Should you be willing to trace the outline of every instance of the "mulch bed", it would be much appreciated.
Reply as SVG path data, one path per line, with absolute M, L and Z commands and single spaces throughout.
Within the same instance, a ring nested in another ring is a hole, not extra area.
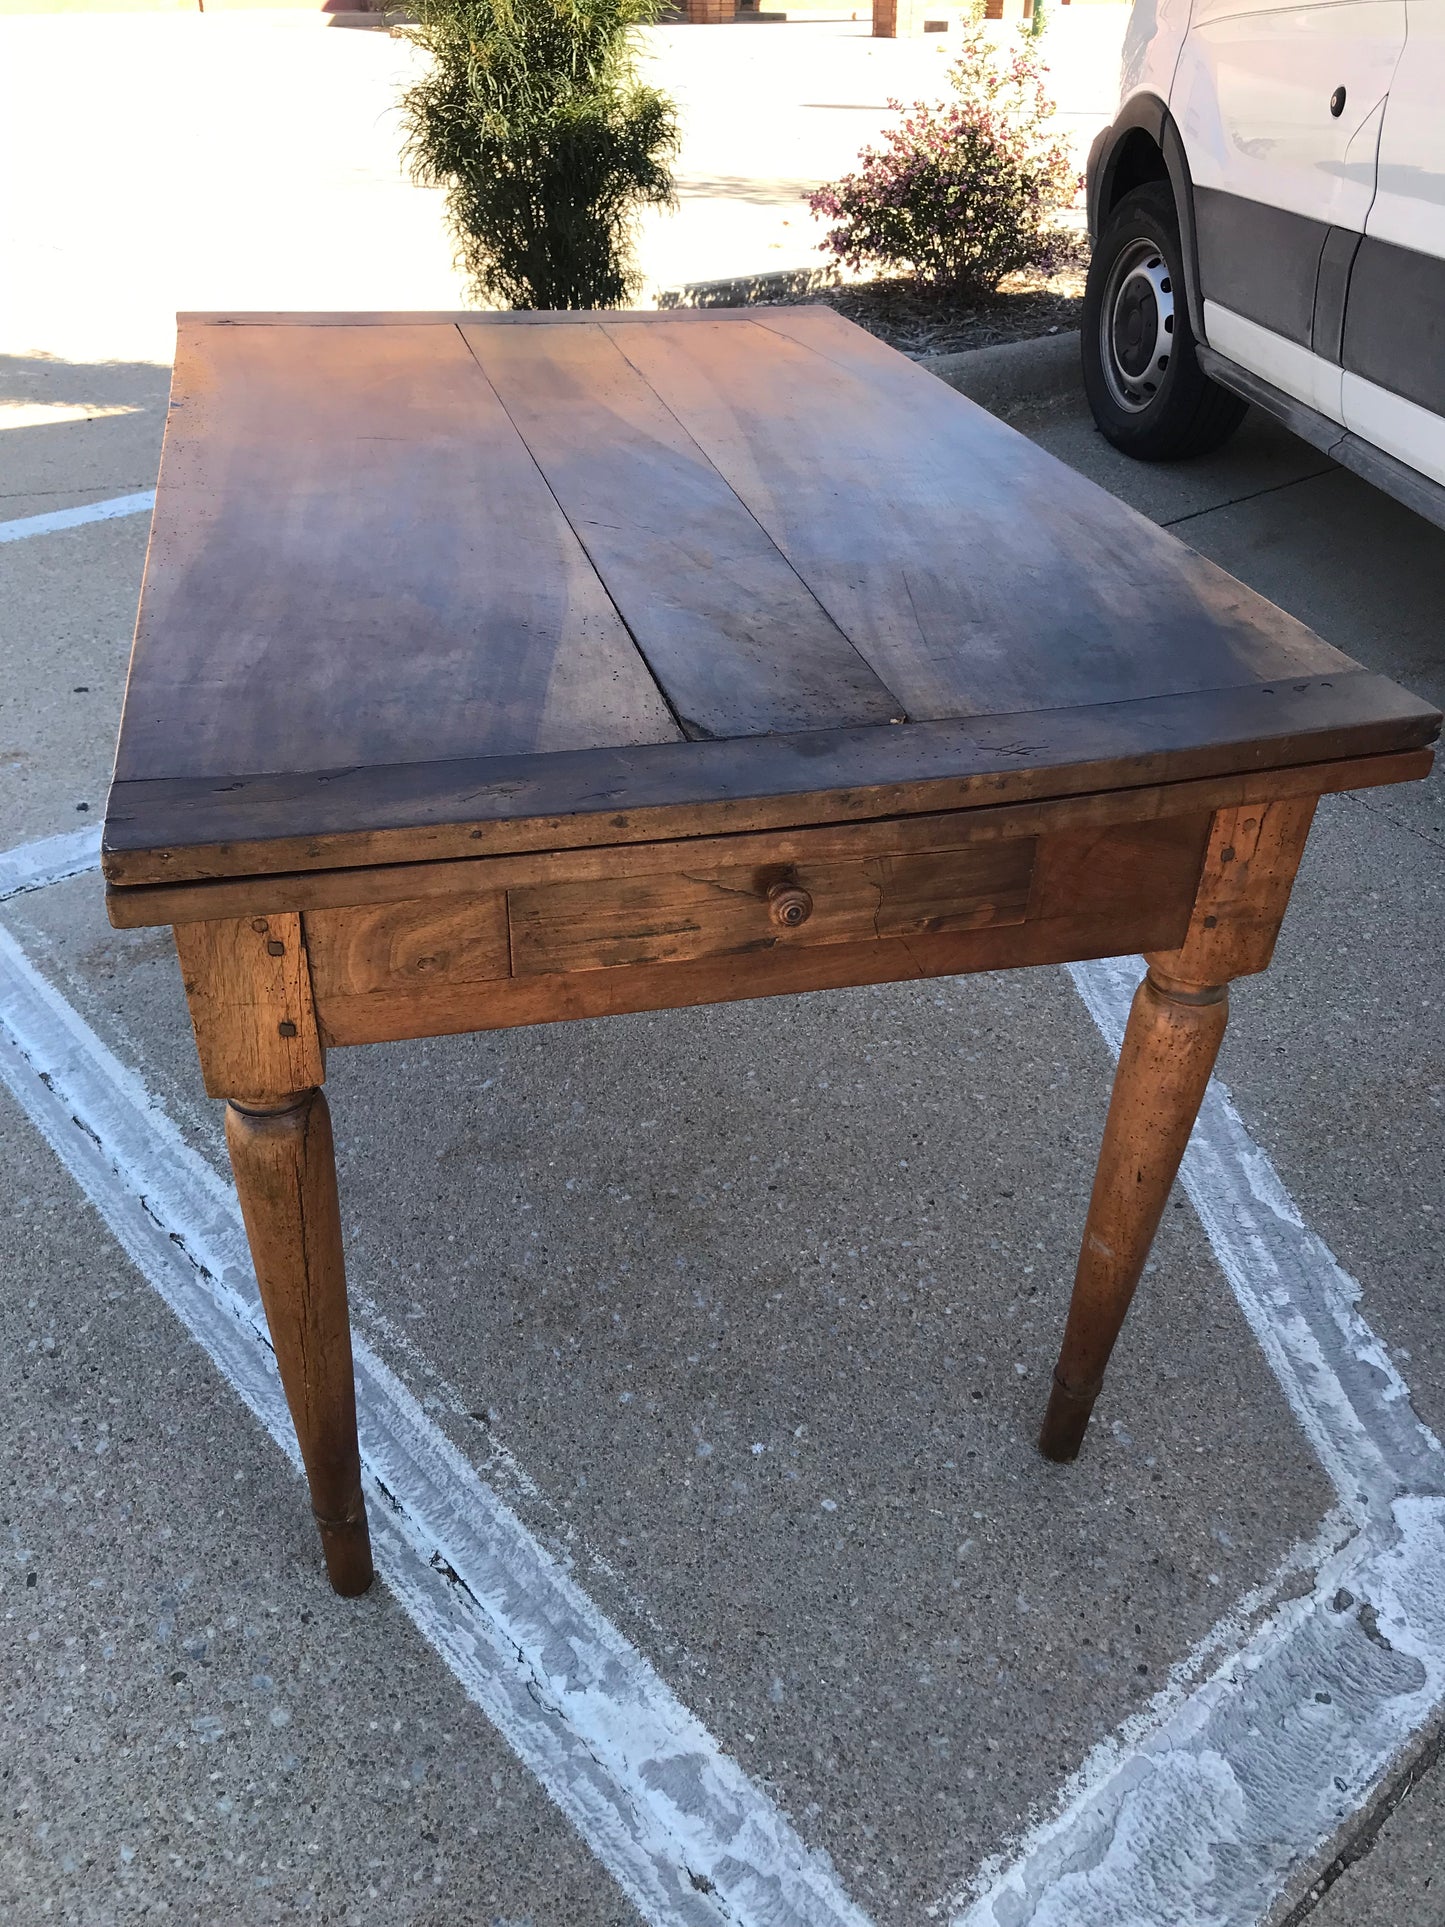
M 1051 275 L 1033 271 L 1008 277 L 994 296 L 967 302 L 952 292 L 921 289 L 912 279 L 901 278 L 854 282 L 788 297 L 789 301 L 823 302 L 909 356 L 951 353 L 1078 328 L 1088 257 L 1087 239 L 1071 238 L 1067 254 Z

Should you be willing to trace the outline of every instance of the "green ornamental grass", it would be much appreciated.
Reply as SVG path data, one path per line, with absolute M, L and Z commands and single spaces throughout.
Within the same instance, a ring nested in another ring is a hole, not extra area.
M 643 207 L 672 205 L 671 163 L 679 141 L 673 101 L 636 75 L 636 29 L 656 20 L 661 0 L 413 0 L 405 35 L 432 58 L 429 72 L 402 97 L 406 158 L 417 181 L 446 188 L 450 224 L 475 298 L 486 304 L 517 308 L 569 309 L 620 306 L 638 291 L 630 244 L 636 215 Z

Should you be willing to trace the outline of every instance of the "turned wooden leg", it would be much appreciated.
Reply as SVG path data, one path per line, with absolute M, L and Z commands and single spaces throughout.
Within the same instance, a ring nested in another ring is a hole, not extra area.
M 301 918 L 289 912 L 178 925 L 174 933 L 207 1091 L 227 1101 L 226 1134 L 249 1243 L 282 1380 L 302 1454 L 331 1582 L 337 1592 L 351 1597 L 370 1586 L 373 1570 L 360 1475 L 350 1334 L 330 1117 L 320 1086 L 326 1072 Z
M 1148 955 L 1148 974 L 1135 995 L 1120 1056 L 1064 1336 L 1038 1445 L 1045 1456 L 1058 1462 L 1076 1459 L 1112 1351 L 1148 1255 L 1203 1097 L 1226 1026 L 1228 982 L 1267 969 L 1318 799 L 1307 796 L 1216 811 L 1185 940 L 1176 950 Z
M 251 1251 L 281 1377 L 299 1441 L 331 1584 L 340 1595 L 359 1595 L 372 1583 L 373 1567 L 360 1473 L 351 1346 L 331 1124 L 324 1092 L 314 1089 L 265 1102 L 228 1103 L 226 1135 Z
M 1045 1457 L 1068 1462 L 1078 1454 L 1103 1375 L 1151 1247 L 1211 1073 L 1227 1021 L 1226 987 L 1191 989 L 1160 981 L 1151 969 L 1135 995 L 1119 1061 L 1063 1341 L 1039 1442 Z

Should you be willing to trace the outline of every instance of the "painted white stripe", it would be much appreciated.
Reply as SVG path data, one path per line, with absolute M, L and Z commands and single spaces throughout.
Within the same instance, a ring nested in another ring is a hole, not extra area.
M 539 1781 L 647 1921 L 665 1927 L 869 1927 L 823 1856 L 807 1848 L 781 1814 L 476 1473 L 363 1340 L 355 1346 L 359 1419 L 378 1570 L 413 1622 Z M 102 1215 L 128 1255 L 296 1465 L 295 1439 L 274 1369 L 232 1188 L 188 1146 L 154 1099 L 0 930 L 0 1076 Z
M 69 509 L 61 510 L 0 522 L 0 544 L 69 529 L 90 523 L 149 512 L 154 506 L 154 491 L 146 491 Z
M 98 826 L 53 836 L 0 852 L 0 900 L 41 888 L 95 868 L 99 863 L 101 832 Z
M 1292 1876 L 1366 1800 L 1404 1746 L 1445 1701 L 1445 1476 L 1438 1442 L 1411 1409 L 1406 1385 L 1358 1311 L 1359 1287 L 1302 1219 L 1272 1164 L 1250 1137 L 1223 1087 L 1211 1083 L 1182 1171 L 1182 1181 L 1251 1328 L 1357 1529 L 1347 1544 L 1322 1560 L 1309 1595 L 1287 1603 L 1193 1694 L 1161 1696 L 1132 1750 L 1101 1746 L 1071 1782 L 1059 1815 L 1030 1835 L 1011 1864 L 982 1867 L 953 1927 L 1253 1927 Z M 1126 959 L 1071 966 L 1073 981 L 1112 1049 L 1118 1049 L 1143 960 Z

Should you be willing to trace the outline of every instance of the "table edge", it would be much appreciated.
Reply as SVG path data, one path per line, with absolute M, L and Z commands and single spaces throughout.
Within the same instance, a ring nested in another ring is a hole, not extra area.
M 1360 670 L 1084 708 L 773 736 L 295 774 L 116 781 L 108 801 L 102 847 L 104 877 L 116 888 L 640 842 L 970 808 L 1274 770 L 1423 748 L 1437 740 L 1442 715 L 1383 676 Z

